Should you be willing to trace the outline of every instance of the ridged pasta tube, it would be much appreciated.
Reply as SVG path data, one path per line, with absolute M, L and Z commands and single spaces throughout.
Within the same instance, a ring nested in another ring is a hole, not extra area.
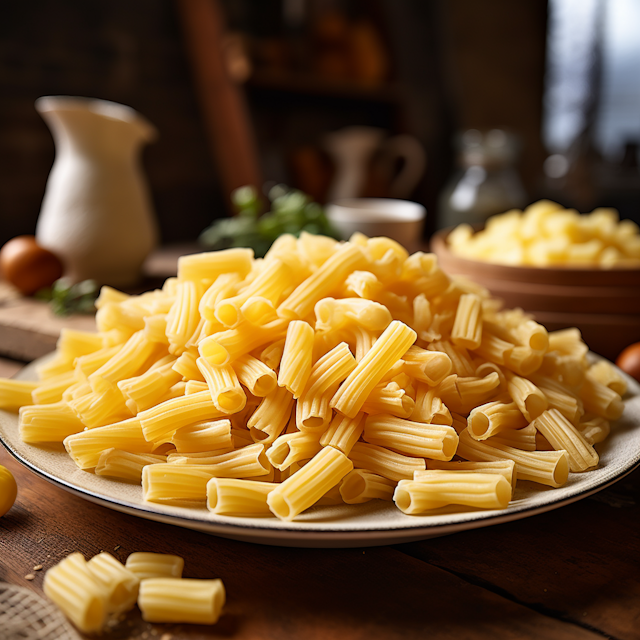
M 215 251 L 182 256 L 178 260 L 178 280 L 192 280 L 196 282 L 203 280 L 213 281 L 220 275 L 233 272 L 245 277 L 251 270 L 253 258 L 253 250 L 246 248 L 233 248 L 220 251 Z
M 503 475 L 515 491 L 517 479 L 516 463 L 512 460 L 507 460 L 487 462 L 467 461 L 435 461 L 429 460 L 427 463 L 427 472 L 417 471 L 414 474 L 414 480 L 420 480 L 424 474 L 429 471 L 438 470 L 452 471 L 470 473 L 486 473 Z
M 403 356 L 416 339 L 416 333 L 408 326 L 398 321 L 392 321 L 369 351 L 348 376 L 331 400 L 330 406 L 347 417 L 354 417 L 361 409 L 371 391 L 395 363 L 399 359 Z
M 102 630 L 107 615 L 107 593 L 90 571 L 84 558 L 81 553 L 73 553 L 46 572 L 43 584 L 43 589 L 46 596 L 55 603 L 74 624 L 84 633 L 94 633 Z
M 183 427 L 176 431 L 172 439 L 172 441 L 178 453 L 192 453 L 222 449 L 232 450 L 233 446 L 233 442 L 231 436 L 231 423 L 229 419 L 219 419 L 221 420 L 206 421 Z
M 353 469 L 353 463 L 340 451 L 332 447 L 328 446 L 322 449 L 301 469 L 276 487 L 267 497 L 267 502 L 272 512 L 281 520 L 290 521 L 303 511 L 315 504 L 320 498 L 339 483 L 345 475 Z
M 547 440 L 555 450 L 565 450 L 568 456 L 570 470 L 574 472 L 580 472 L 597 465 L 599 461 L 599 456 L 591 444 L 587 441 L 579 430 L 572 424 L 557 410 L 552 409 L 542 413 L 533 423 L 535 427 Z
M 610 424 L 608 420 L 599 416 L 591 415 L 585 415 L 576 426 L 587 442 L 592 445 L 601 442 L 606 439 L 610 432 Z
M 179 454 L 173 453 L 168 455 L 167 460 L 173 466 L 199 465 L 208 470 L 213 477 L 257 478 L 268 474 L 271 470 L 271 465 L 265 453 L 265 447 L 261 444 L 254 444 L 225 453 L 220 453 L 216 451 L 190 454 Z
M 146 552 L 134 552 L 129 555 L 124 566 L 142 581 L 151 578 L 181 578 L 184 566 L 184 559 L 177 555 Z
M 304 390 L 311 374 L 314 340 L 314 331 L 310 325 L 303 321 L 294 320 L 288 325 L 278 377 L 278 384 L 286 388 L 292 393 L 294 398 L 298 399 Z
M 270 368 L 273 370 L 277 369 L 280 365 L 284 349 L 285 339 L 283 338 L 268 345 L 261 349 L 257 357 Z
M 585 375 L 592 380 L 608 387 L 622 397 L 627 392 L 627 383 L 611 364 L 604 360 L 600 360 L 590 366 Z
M 100 350 L 103 346 L 102 336 L 96 333 L 84 331 L 63 327 L 60 332 L 59 338 L 57 342 L 57 353 L 64 359 L 68 361 L 72 361 L 81 356 L 89 354 Z
M 154 623 L 178 623 L 215 624 L 218 620 L 225 602 L 225 590 L 221 579 L 207 580 L 164 578 L 150 578 L 141 582 L 138 604 L 141 611 L 143 620 Z
M 294 463 L 313 458 L 320 450 L 322 446 L 319 442 L 317 435 L 312 433 L 296 432 L 280 435 L 273 443 L 266 453 L 267 457 L 273 466 L 279 470 L 285 470 Z
M 485 440 L 493 436 L 506 430 L 517 430 L 523 428 L 528 424 L 515 402 L 507 403 L 493 401 L 479 406 L 471 410 L 468 420 L 468 426 L 469 434 L 476 440 Z
M 344 502 L 348 504 L 360 504 L 373 499 L 378 499 L 390 501 L 393 499 L 393 493 L 397 483 L 384 477 L 369 471 L 362 469 L 355 469 L 345 476 L 339 488 L 340 493 Z
M 506 429 L 499 432 L 485 441 L 491 445 L 498 443 L 526 451 L 534 451 L 537 449 L 536 436 L 539 435 L 534 425 L 530 424 L 522 429 Z
M 235 371 L 232 366 L 228 365 L 220 366 L 213 366 L 205 358 L 199 357 L 196 363 L 207 383 L 215 407 L 221 412 L 225 414 L 231 414 L 239 412 L 244 408 L 247 399 L 246 395 L 241 386 Z
M 54 404 L 42 405 L 33 405 L 23 406 L 19 411 L 19 431 L 21 440 L 26 443 L 61 442 L 67 437 L 83 430 L 84 425 L 66 402 L 59 402 Z
M 260 360 L 250 354 L 245 354 L 237 359 L 234 363 L 233 366 L 239 380 L 254 396 L 263 397 L 267 395 L 273 391 L 277 384 L 277 377 L 273 370 Z
M 239 284 L 242 280 L 239 273 L 232 272 L 219 275 L 204 293 L 199 302 L 199 312 L 201 317 L 207 321 L 214 322 L 218 322 L 215 316 L 215 308 L 217 303 L 221 300 L 234 296 L 237 290 Z
M 402 479 L 411 479 L 416 470 L 426 470 L 426 464 L 424 458 L 417 458 L 403 455 L 380 446 L 363 442 L 357 442 L 352 448 L 349 454 L 349 458 L 353 463 L 355 468 L 366 469 L 397 482 Z
M 513 493 L 510 484 L 502 475 L 481 473 L 473 474 L 461 473 L 453 471 L 425 471 L 418 480 L 403 480 L 399 482 L 394 493 L 394 501 L 397 507 L 406 514 L 413 515 L 450 505 L 458 505 L 488 509 L 506 509 Z
M 440 425 L 428 425 L 398 418 L 390 415 L 373 415 L 366 418 L 363 436 L 366 442 L 388 448 L 407 455 L 442 460 L 449 460 L 455 455 L 458 442 L 458 435 L 452 427 Z
M 332 413 L 330 407 L 330 402 L 341 382 L 356 368 L 357 364 L 347 344 L 342 342 L 318 360 L 312 368 L 311 373 L 306 386 L 296 405 L 296 422 L 300 430 L 317 432 L 322 433 L 327 427 L 331 419 Z
M 263 444 L 269 444 L 275 440 L 285 429 L 290 418 L 294 402 L 293 397 L 289 391 L 283 387 L 277 387 L 272 392 L 263 398 L 258 407 L 247 421 L 247 425 L 254 440 Z
M 349 456 L 351 450 L 362 434 L 364 429 L 364 413 L 359 413 L 353 418 L 349 418 L 336 413 L 328 428 L 322 435 L 319 442 L 323 446 L 332 446 L 342 451 L 345 455 Z
M 103 552 L 90 559 L 87 563 L 87 567 L 96 581 L 100 584 L 107 594 L 107 613 L 121 614 L 132 609 L 136 605 L 140 582 L 139 578 L 109 553 Z
M 144 466 L 142 473 L 143 498 L 150 502 L 197 502 L 206 500 L 206 484 L 216 474 L 210 465 L 162 463 Z
M 168 400 L 137 415 L 145 437 L 150 442 L 168 442 L 179 428 L 207 420 L 224 417 L 224 413 L 218 410 L 214 405 L 209 391 L 201 392 Z
M 529 423 L 539 416 L 544 411 L 548 408 L 548 401 L 545 395 L 534 383 L 527 379 L 507 372 L 508 387 L 508 391 L 518 408 Z
M 452 361 L 449 355 L 442 351 L 428 350 L 412 345 L 402 357 L 404 364 L 403 369 L 409 376 L 427 384 L 431 386 L 436 386 L 450 374 L 452 370 Z
M 405 389 L 400 387 L 397 382 L 392 381 L 388 383 L 379 383 L 373 390 L 362 407 L 362 412 L 372 415 L 377 414 L 388 414 L 403 418 L 409 418 L 415 407 L 415 402 L 413 398 L 407 394 Z
M 569 466 L 567 451 L 522 451 L 518 449 L 497 443 L 491 444 L 474 440 L 465 428 L 459 435 L 459 443 L 457 453 L 460 457 L 472 461 L 482 461 L 513 460 L 516 464 L 518 478 L 554 487 L 562 486 L 568 480 Z
M 119 381 L 117 387 L 127 400 L 132 400 L 136 414 L 157 404 L 163 396 L 167 394 L 172 386 L 181 380 L 181 375 L 172 367 L 176 359 L 172 356 L 166 356 L 144 373 L 139 376 Z
M 49 378 L 35 388 L 32 392 L 33 404 L 50 404 L 58 402 L 63 399 L 63 394 L 66 389 L 77 381 L 74 371 L 69 371 Z
M 124 450 L 134 453 L 151 453 L 154 445 L 145 439 L 142 430 L 139 419 L 131 418 L 121 422 L 106 426 L 79 432 L 64 438 L 64 446 L 68 453 L 79 468 L 84 470 L 93 468 L 97 465 L 102 452 L 112 448 Z
M 287 319 L 304 319 L 310 315 L 316 303 L 323 298 L 338 290 L 349 273 L 366 265 L 366 258 L 361 248 L 352 244 L 345 244 L 334 253 L 310 276 L 299 285 L 294 290 L 279 306 L 277 310 L 279 317 Z
M 590 412 L 610 420 L 616 420 L 620 418 L 623 412 L 624 405 L 619 394 L 612 389 L 586 376 L 580 391 L 580 397 L 584 404 L 585 409 Z
M 344 328 L 351 324 L 356 324 L 369 331 L 380 332 L 384 330 L 393 319 L 387 307 L 377 302 L 360 298 L 352 298 L 336 299 L 329 297 L 318 300 L 314 308 L 316 319 L 316 330 L 320 331 L 339 330 Z
M 4 379 L 0 379 L 0 409 L 13 412 L 17 412 L 21 407 L 34 404 L 32 396 L 32 392 L 40 383 L 36 382 Z
M 286 334 L 287 322 L 283 320 L 277 320 L 261 326 L 252 325 L 247 323 L 240 325 L 236 328 L 211 335 L 200 341 L 198 348 L 200 355 L 205 358 L 214 366 L 221 366 L 233 363 L 237 358 L 266 344 L 277 341 Z
M 454 344 L 470 349 L 475 349 L 479 347 L 481 342 L 483 322 L 482 315 L 482 299 L 476 294 L 471 293 L 460 296 L 453 327 L 451 337 Z
M 268 516 L 272 515 L 267 502 L 267 496 L 277 485 L 273 483 L 250 480 L 229 478 L 212 478 L 207 485 L 207 506 L 209 510 L 218 515 L 243 516 L 247 517 Z
M 438 395 L 438 391 L 423 384 L 418 384 L 416 391 L 415 406 L 409 418 L 414 421 L 429 424 L 438 424 L 451 426 L 453 422 L 451 414 L 449 410 Z
M 127 405 L 124 397 L 116 386 L 97 393 L 93 392 L 70 399 L 68 403 L 70 407 L 77 415 L 84 425 L 90 429 L 103 426 L 127 419 L 133 416 L 133 412 Z
M 110 448 L 101 453 L 95 468 L 95 474 L 101 476 L 106 476 L 140 484 L 142 476 L 142 471 L 144 467 L 150 464 L 157 464 L 166 462 L 166 456 L 147 453 L 132 453 L 120 449 Z
M 577 423 L 580 419 L 584 412 L 584 404 L 574 394 L 559 382 L 547 376 L 538 376 L 536 375 L 532 377 L 533 381 L 546 397 L 548 404 L 548 408 L 557 410 L 573 423 Z
M 516 346 L 512 343 L 504 340 L 486 331 L 483 331 L 480 346 L 475 349 L 475 353 L 489 361 L 497 364 L 504 365 L 510 354 Z

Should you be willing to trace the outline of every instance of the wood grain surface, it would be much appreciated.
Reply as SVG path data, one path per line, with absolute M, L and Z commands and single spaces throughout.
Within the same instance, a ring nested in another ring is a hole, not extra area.
M 20 488 L 17 503 L 0 522 L 0 580 L 30 587 L 40 593 L 45 570 L 74 550 L 89 557 L 105 549 L 123 561 L 133 551 L 175 552 L 185 558 L 185 577 L 222 578 L 227 590 L 227 604 L 220 622 L 212 627 L 188 625 L 154 625 L 143 622 L 137 609 L 102 637 L 117 640 L 230 638 L 259 640 L 287 638 L 373 640 L 390 638 L 481 639 L 638 639 L 640 621 L 640 469 L 590 499 L 533 518 L 411 544 L 364 549 L 289 549 L 237 542 L 121 514 L 76 497 L 36 476 L 0 448 L 0 462 L 13 472 Z M 18 364 L 0 360 L 0 373 L 6 375 L 18 369 Z

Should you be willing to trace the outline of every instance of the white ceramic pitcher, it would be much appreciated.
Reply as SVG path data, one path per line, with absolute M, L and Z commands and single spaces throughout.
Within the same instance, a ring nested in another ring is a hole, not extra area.
M 75 282 L 90 278 L 117 287 L 131 286 L 139 280 L 143 262 L 159 238 L 149 192 L 141 167 L 140 156 L 142 145 L 157 138 L 157 131 L 149 122 L 129 107 L 108 101 L 64 96 L 40 97 L 36 102 L 36 108 L 52 131 L 56 146 L 56 156 L 47 184 L 36 229 L 37 242 L 57 254 L 65 265 L 65 274 Z

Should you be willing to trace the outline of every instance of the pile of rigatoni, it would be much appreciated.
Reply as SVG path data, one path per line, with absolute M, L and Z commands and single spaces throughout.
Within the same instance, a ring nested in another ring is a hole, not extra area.
M 97 302 L 97 334 L 63 330 L 55 356 L 39 367 L 40 382 L 0 381 L 0 407 L 18 410 L 21 439 L 29 443 L 61 442 L 80 469 L 127 481 L 141 482 L 146 501 L 181 504 L 205 503 L 216 514 L 243 516 L 272 515 L 289 521 L 314 504 L 360 503 L 373 499 L 392 500 L 406 514 L 419 514 L 448 505 L 496 509 L 507 508 L 518 478 L 556 487 L 566 482 L 569 471 L 582 472 L 599 464 L 594 445 L 604 439 L 623 409 L 624 379 L 604 360 L 590 366 L 578 329 L 548 332 L 520 310 L 505 310 L 478 285 L 442 272 L 433 254 L 409 254 L 393 240 L 355 235 L 348 244 L 304 233 L 300 238 L 281 236 L 263 259 L 254 259 L 251 249 L 234 249 L 180 257 L 177 277 L 168 279 L 162 289 L 131 297 L 105 286 Z

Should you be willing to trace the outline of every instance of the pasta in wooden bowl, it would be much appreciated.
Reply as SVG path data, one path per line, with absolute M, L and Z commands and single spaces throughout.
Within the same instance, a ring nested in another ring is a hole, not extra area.
M 64 330 L 54 357 L 39 367 L 39 382 L 0 381 L 0 407 L 19 408 L 19 434 L 26 443 L 62 442 L 79 469 L 142 484 L 145 500 L 179 505 L 206 504 L 214 513 L 237 516 L 274 515 L 287 522 L 314 504 L 360 503 L 373 499 L 393 500 L 408 515 L 446 506 L 506 509 L 518 478 L 557 488 L 566 482 L 570 472 L 582 472 L 599 464 L 593 445 L 607 436 L 610 422 L 622 415 L 625 381 L 605 361 L 592 366 L 577 329 L 550 333 L 520 310 L 503 310 L 483 287 L 442 271 L 434 254 L 408 253 L 391 239 L 354 236 L 348 244 L 304 234 L 299 239 L 282 235 L 263 259 L 254 260 L 251 250 L 237 249 L 181 257 L 177 277 L 168 279 L 162 289 L 131 297 L 105 286 L 98 300 L 97 334 Z

